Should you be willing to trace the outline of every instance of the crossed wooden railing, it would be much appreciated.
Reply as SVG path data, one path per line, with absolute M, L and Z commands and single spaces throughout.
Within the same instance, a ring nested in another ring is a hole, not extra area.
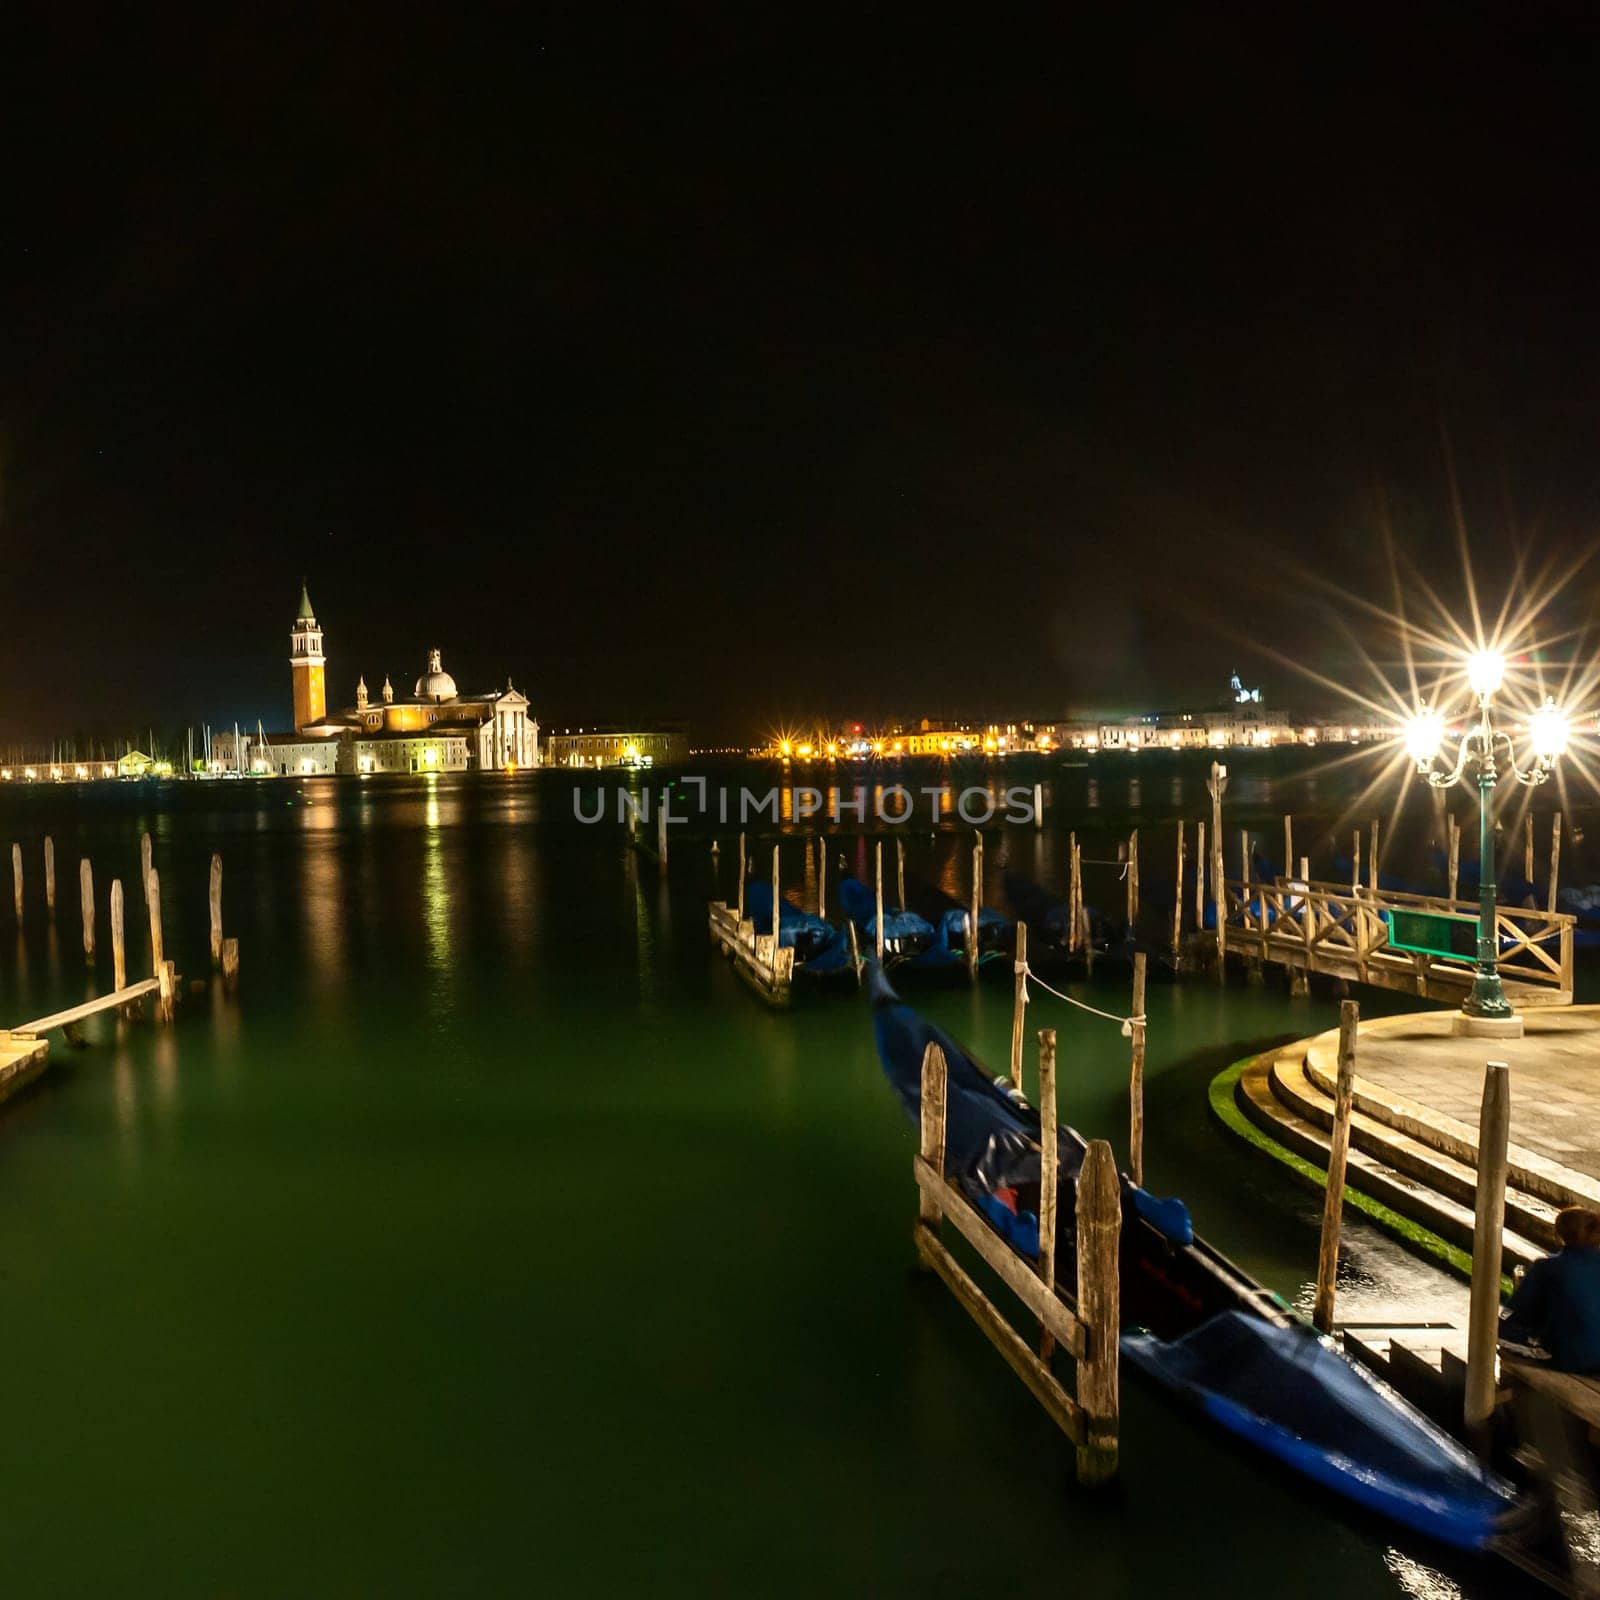
M 1267 882 L 1225 881 L 1227 945 L 1244 956 L 1357 979 L 1362 982 L 1449 998 L 1471 983 L 1471 962 L 1389 947 L 1385 913 L 1388 909 L 1477 916 L 1477 902 L 1280 878 Z M 1575 918 L 1569 914 L 1500 905 L 1495 911 L 1500 975 L 1525 1004 L 1566 1004 L 1572 999 Z

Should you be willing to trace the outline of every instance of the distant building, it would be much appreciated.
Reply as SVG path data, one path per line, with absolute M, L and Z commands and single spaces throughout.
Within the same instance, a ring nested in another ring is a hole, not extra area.
M 530 716 L 529 701 L 508 679 L 505 689 L 478 695 L 461 695 L 453 677 L 443 669 L 440 650 L 432 649 L 410 696 L 397 696 L 387 675 L 376 705 L 371 701 L 364 677 L 358 678 L 354 704 L 336 713 L 326 709 L 324 637 L 303 583 L 299 608 L 291 630 L 294 731 L 245 737 L 228 732 L 213 736 L 210 758 L 213 770 L 298 775 L 440 772 L 472 770 L 523 770 L 540 764 L 538 722 Z
M 689 752 L 686 728 L 681 722 L 625 725 L 598 725 L 549 731 L 545 737 L 544 759 L 547 764 L 572 767 L 638 767 L 679 764 L 687 759 Z
M 322 633 L 316 621 L 304 580 L 299 607 L 291 632 L 291 666 L 293 678 L 294 727 L 299 732 L 321 723 L 326 714 L 325 669 Z

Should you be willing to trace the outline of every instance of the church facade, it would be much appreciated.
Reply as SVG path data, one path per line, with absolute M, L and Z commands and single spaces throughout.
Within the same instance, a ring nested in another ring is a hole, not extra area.
M 464 695 L 443 665 L 440 650 L 431 650 L 409 696 L 397 695 L 387 674 L 374 700 L 362 675 L 357 682 L 354 703 L 337 712 L 328 710 L 323 635 L 303 584 L 299 609 L 291 630 L 294 730 L 251 741 L 253 748 L 235 751 L 231 734 L 217 736 L 231 748 L 212 753 L 226 768 L 283 775 L 417 773 L 483 770 L 520 771 L 540 764 L 539 725 L 530 713 L 529 700 L 508 681 L 504 690 Z

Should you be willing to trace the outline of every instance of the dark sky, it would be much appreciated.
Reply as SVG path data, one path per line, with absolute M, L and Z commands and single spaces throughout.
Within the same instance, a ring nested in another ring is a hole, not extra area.
M 1383 492 L 1401 552 L 1449 588 L 1456 567 L 1444 442 L 1449 438 L 1481 574 L 1494 589 L 1516 550 L 1541 560 L 1589 547 L 1600 502 L 1595 24 L 1580 10 L 1454 8 L 1393 21 L 1345 8 L 1283 25 L 1211 9 L 1107 32 L 1086 12 L 1042 33 L 995 12 L 888 7 L 494 11 L 202 9 L 46 12 L 8 35 L 0 332 L 0 538 L 5 582 L 0 737 L 288 715 L 287 631 L 304 571 L 328 638 L 331 700 L 348 700 L 358 671 L 408 687 L 433 644 L 466 688 L 517 678 L 545 723 L 679 714 L 705 739 L 806 713 L 1037 712 L 1208 696 L 1235 661 L 1283 701 L 1306 693 L 1240 640 L 1301 651 L 1319 671 L 1350 670 L 1330 603 L 1296 572 L 1367 590 L 1382 575 L 1375 498 Z M 1565 596 L 1576 620 L 1593 605 L 1587 579 Z

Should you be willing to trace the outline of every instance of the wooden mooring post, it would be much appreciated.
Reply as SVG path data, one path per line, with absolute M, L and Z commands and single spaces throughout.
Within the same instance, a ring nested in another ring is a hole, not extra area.
M 1095 956 L 1092 928 L 1084 901 L 1081 844 L 1075 846 L 1076 910 L 1075 914 L 1081 948 L 1084 954 L 1086 975 L 1092 976 Z
M 1283 818 L 1284 842 L 1283 871 L 1286 876 L 1292 873 L 1294 861 L 1292 816 L 1286 813 Z
M 80 858 L 80 900 L 83 947 L 87 964 L 92 968 L 94 964 L 96 931 L 95 922 L 95 907 L 92 866 L 90 860 L 86 858 Z
M 737 888 L 737 919 L 743 922 L 745 909 L 745 886 L 747 869 L 746 854 L 746 835 L 742 831 L 739 837 L 738 883 Z
M 141 834 L 141 894 L 147 904 L 149 897 L 149 886 L 152 873 L 152 843 L 150 834 L 146 831 Z
M 825 836 L 818 836 L 817 896 L 817 915 L 826 921 L 827 913 L 827 858 L 828 844 Z
M 43 848 L 45 893 L 47 912 L 53 915 L 56 903 L 55 858 L 53 839 L 50 835 L 45 835 Z
M 1304 950 L 1304 965 L 1289 968 L 1289 992 L 1291 997 L 1307 997 L 1310 991 L 1309 978 L 1313 967 L 1316 933 L 1316 916 L 1315 903 L 1310 891 L 1310 865 L 1308 857 L 1302 857 L 1299 864 L 1299 881 L 1305 886 L 1300 898 L 1300 919 Z
M 1457 898 L 1461 831 L 1460 824 L 1453 814 L 1446 812 L 1447 832 L 1447 892 L 1449 900 L 1453 905 Z
M 1059 1117 L 1057 1093 L 1057 1040 L 1055 1029 L 1045 1029 L 1038 1033 L 1038 1051 L 1041 1175 L 1038 1272 L 1042 1284 L 1052 1291 L 1056 1278 L 1056 1251 L 1059 1203 Z M 1048 1363 L 1055 1352 L 1055 1338 L 1050 1329 L 1041 1325 L 1039 1336 L 1040 1359 Z
M 1185 823 L 1180 817 L 1177 832 L 1175 894 L 1172 933 L 1172 946 L 1174 965 L 1180 964 L 1182 957 L 1182 932 L 1185 864 Z
M 913 1166 L 919 1194 L 914 1240 L 921 1263 L 936 1273 L 1054 1421 L 1075 1444 L 1077 1479 L 1083 1485 L 1097 1485 L 1116 1476 L 1119 1447 L 1119 1250 L 1121 1201 L 1113 1154 L 1105 1140 L 1091 1141 L 1078 1174 L 1076 1198 L 1076 1296 L 1069 1302 L 1054 1280 L 1054 1226 L 1058 1208 L 1059 1162 L 1051 1148 L 1057 1123 L 1053 1039 L 1041 1034 L 1041 1146 L 1040 1255 L 1037 1263 L 1015 1252 L 944 1175 L 948 1064 L 936 1043 L 927 1045 L 922 1064 L 919 1152 Z M 1076 1362 L 1076 1398 L 1066 1392 L 1047 1358 L 1036 1354 L 946 1247 L 940 1234 L 944 1223 L 951 1224 L 1039 1323 L 1042 1348 L 1065 1351 Z
M 657 850 L 659 871 L 661 875 L 666 875 L 668 868 L 668 805 L 669 791 L 664 789 L 661 793 L 657 814 Z
M 239 966 L 239 941 L 236 936 L 223 939 L 221 946 L 221 965 L 224 994 L 230 994 L 236 989 Z
M 1138 830 L 1134 829 L 1130 833 L 1127 846 L 1126 921 L 1130 937 L 1137 925 L 1139 913 L 1140 895 L 1138 840 Z
M 213 853 L 210 864 L 209 885 L 210 950 L 213 969 L 220 968 L 223 937 L 222 910 L 222 861 L 219 853 Z
M 176 1000 L 176 981 L 175 964 L 165 959 L 162 932 L 162 921 L 159 876 L 153 867 L 147 881 L 147 904 L 149 913 L 153 974 L 158 981 L 158 1019 L 169 1023 L 174 1020 Z
M 903 839 L 896 838 L 897 873 L 896 879 L 897 887 L 897 909 L 904 912 L 907 906 L 905 882 L 905 855 Z
M 1242 829 L 1240 839 L 1241 856 L 1240 901 L 1241 927 L 1245 935 L 1250 932 L 1251 908 L 1251 872 L 1252 858 L 1249 829 Z M 1259 954 L 1246 956 L 1247 979 L 1253 983 L 1260 983 L 1264 980 L 1266 932 L 1267 928 L 1265 888 L 1263 884 L 1260 896 Z M 1248 949 L 1248 940 L 1241 935 L 1241 949 Z
M 1531 805 L 1524 816 L 1524 880 L 1532 884 L 1534 873 L 1534 835 Z
M 1195 919 L 1197 932 L 1203 928 L 1206 869 L 1206 821 L 1202 819 L 1197 822 L 1196 851 Z
M 164 952 L 159 877 L 153 868 L 145 881 L 144 891 L 149 923 L 153 975 L 159 976 L 164 960 Z
M 1379 819 L 1372 819 L 1370 825 L 1369 878 L 1369 888 L 1373 895 L 1378 894 L 1380 863 L 1379 838 Z
M 774 844 L 772 854 L 772 871 L 771 876 L 772 898 L 771 935 L 773 946 L 773 958 L 776 965 L 780 934 L 780 912 L 782 900 L 780 882 L 780 849 L 778 844 Z
M 979 933 L 984 854 L 984 846 L 981 833 L 975 829 L 975 839 L 973 850 L 972 881 L 968 925 L 968 940 L 967 961 L 969 977 L 975 980 L 979 962 Z
M 1227 780 L 1227 768 L 1223 765 L 1212 761 L 1208 783 L 1212 804 L 1212 895 L 1215 918 L 1215 941 L 1218 982 L 1225 980 L 1226 937 L 1226 892 L 1223 861 L 1222 800 Z
M 882 841 L 878 840 L 875 845 L 875 914 L 876 958 L 881 967 L 884 954 L 884 917 Z
M 1068 935 L 1069 956 L 1078 950 L 1080 937 L 1080 863 L 1075 831 L 1069 833 L 1069 838 Z M 19 887 L 19 917 L 20 921 L 20 891 Z
M 1504 1062 L 1487 1062 L 1480 1115 L 1468 1335 L 1468 1351 L 1464 1420 L 1467 1437 L 1484 1459 L 1488 1457 L 1496 1390 L 1496 1367 L 1510 1116 L 1509 1066 Z
M 1130 1103 L 1130 1134 L 1129 1145 L 1130 1173 L 1136 1186 L 1144 1187 L 1143 1151 L 1145 1121 L 1144 1114 L 1144 1085 L 1146 1042 L 1145 1004 L 1146 1000 L 1147 956 L 1144 951 L 1134 953 L 1131 1028 Z
M 1553 914 L 1557 909 L 1558 885 L 1563 819 L 1561 811 L 1553 815 L 1549 875 L 1547 889 L 1547 910 Z
M 120 879 L 113 879 L 110 892 L 110 917 L 113 964 L 113 988 L 119 991 L 127 986 L 127 978 L 124 921 L 124 895 Z
M 24 889 L 23 867 L 21 845 L 14 842 L 12 846 L 12 867 L 15 913 L 17 923 L 20 929 L 23 921 Z
M 1119 1322 L 1120 1300 L 1119 1261 L 1121 1198 L 1113 1154 L 1106 1140 L 1094 1140 L 1088 1146 L 1077 1183 L 1077 1310 L 1087 1346 L 1077 1368 L 1077 1401 L 1083 1415 L 1084 1435 L 1075 1454 L 1079 1484 L 1095 1485 L 1109 1480 L 1117 1474 L 1120 1396 L 1119 1379 Z
M 1034 820 L 1036 829 L 1043 829 L 1043 783 L 1036 783 L 1033 792 L 1033 802 Z
M 1027 924 L 1019 920 L 1016 926 L 1014 966 L 1014 999 L 1010 1059 L 1010 1080 L 1018 1089 L 1022 1091 L 1023 1053 L 1023 1035 L 1027 996 L 1026 978 L 1027 974 Z
M 1359 1011 L 1357 1001 L 1341 1001 L 1336 1092 L 1319 1251 L 1313 1318 L 1315 1326 L 1323 1333 L 1332 1332 L 1350 1125 L 1352 1112 L 1355 1050 Z

